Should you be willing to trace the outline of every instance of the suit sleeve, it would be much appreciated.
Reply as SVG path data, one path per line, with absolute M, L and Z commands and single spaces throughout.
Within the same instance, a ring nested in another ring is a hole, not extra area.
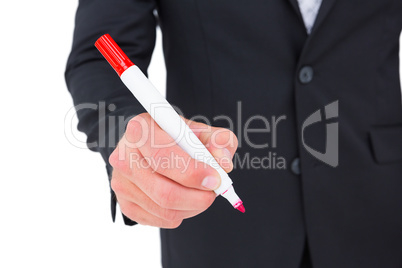
M 72 49 L 67 62 L 65 77 L 68 89 L 73 99 L 79 121 L 78 130 L 85 133 L 87 137 L 87 145 L 90 150 L 100 153 L 105 161 L 110 184 L 112 169 L 108 162 L 109 155 L 113 152 L 119 140 L 124 133 L 128 120 L 136 115 L 145 111 L 138 102 L 124 86 L 118 76 L 93 45 L 102 34 L 109 33 L 137 66 L 146 74 L 155 44 L 156 26 L 157 22 L 154 13 L 156 7 L 155 0 L 80 0 L 76 15 Z M 111 208 L 113 221 L 115 220 L 116 208 L 116 197 L 111 189 Z M 136 224 L 124 216 L 125 223 L 129 225 Z

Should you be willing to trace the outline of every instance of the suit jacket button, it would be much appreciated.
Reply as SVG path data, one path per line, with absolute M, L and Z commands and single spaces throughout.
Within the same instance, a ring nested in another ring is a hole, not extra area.
M 301 175 L 300 160 L 300 158 L 296 158 L 292 161 L 291 166 L 291 170 L 293 174 L 297 175 Z
M 299 79 L 300 83 L 305 84 L 306 84 L 310 83 L 313 79 L 314 75 L 314 71 L 312 67 L 310 66 L 306 66 L 302 68 L 299 73 Z

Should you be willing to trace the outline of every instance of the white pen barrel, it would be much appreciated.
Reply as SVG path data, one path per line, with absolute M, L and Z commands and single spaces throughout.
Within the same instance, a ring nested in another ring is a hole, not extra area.
M 232 185 L 232 181 L 225 171 L 221 168 L 212 155 L 205 147 L 192 131 L 167 101 L 152 84 L 136 65 L 130 67 L 122 73 L 121 78 L 123 82 L 141 104 L 160 127 L 174 139 L 177 144 L 193 158 L 209 165 L 216 169 L 220 174 L 222 181 L 220 186 L 214 193 L 221 194 L 225 191 Z

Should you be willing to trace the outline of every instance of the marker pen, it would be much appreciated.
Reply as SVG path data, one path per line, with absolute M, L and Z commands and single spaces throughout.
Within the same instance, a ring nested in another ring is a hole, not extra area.
M 221 184 L 219 188 L 215 190 L 215 193 L 224 197 L 229 201 L 234 208 L 244 213 L 245 209 L 241 200 L 237 195 L 232 185 L 233 183 L 229 176 L 220 166 L 212 155 L 201 142 L 168 102 L 151 83 L 136 65 L 134 65 L 126 55 L 109 35 L 105 34 L 96 41 L 95 45 L 101 53 L 118 74 L 123 82 L 126 86 L 160 127 L 173 138 L 178 145 L 193 158 L 208 164 L 217 170 L 221 178 Z

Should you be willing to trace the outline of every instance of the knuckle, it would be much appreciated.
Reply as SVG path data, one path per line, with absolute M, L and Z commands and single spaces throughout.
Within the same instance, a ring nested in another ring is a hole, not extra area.
M 162 218 L 168 221 L 175 221 L 182 220 L 179 217 L 178 212 L 177 210 L 165 209 L 164 209 L 161 216 Z
M 119 202 L 120 209 L 122 214 L 131 220 L 136 222 L 141 225 L 150 225 L 149 219 L 145 216 L 144 215 L 140 215 L 137 205 L 136 205 L 132 203 L 123 202 Z
M 139 223 L 139 219 L 136 219 L 136 215 L 135 210 L 134 211 L 131 205 L 130 207 L 127 203 L 123 202 L 119 202 L 119 206 L 122 214 L 123 214 L 127 217 Z
M 149 125 L 150 117 L 148 113 L 143 113 L 136 116 L 129 120 L 128 124 L 127 122 L 126 132 L 129 136 L 134 138 L 134 140 L 137 140 L 141 138 L 144 131 L 146 131 L 147 126 Z
M 116 175 L 113 174 L 111 181 L 111 186 L 112 190 L 116 193 L 119 193 L 121 189 L 122 188 L 121 183 L 118 179 Z
M 219 145 L 234 147 L 237 147 L 238 143 L 237 137 L 236 136 L 231 130 L 227 129 L 221 129 L 221 132 L 218 133 L 216 139 L 216 143 Z
M 113 167 L 117 166 L 118 162 L 118 153 L 116 148 L 109 157 L 108 162 L 109 160 L 109 164 Z
M 149 114 L 146 112 L 142 112 L 144 113 L 141 113 L 132 118 L 130 121 L 135 121 L 139 122 L 144 120 L 147 121 L 151 118 Z
M 129 216 L 130 213 L 128 212 L 130 212 L 127 207 L 123 202 L 120 202 L 119 205 L 121 211 L 124 215 Z
M 120 158 L 118 150 L 120 149 L 116 148 L 110 156 L 108 160 L 109 160 L 109 164 L 113 167 L 114 170 L 118 170 L 124 173 L 131 173 L 130 170 L 127 160 L 125 156 Z
M 161 174 L 166 174 L 167 170 L 168 170 L 175 166 L 173 161 L 175 161 L 168 156 L 169 153 L 168 150 L 163 148 L 155 148 L 151 153 L 151 159 L 147 159 L 149 163 L 153 170 Z
M 164 150 L 161 148 L 156 148 L 152 151 L 151 156 L 152 158 L 156 160 L 156 159 L 161 158 L 162 158 L 164 154 Z
M 149 113 L 145 112 L 139 114 L 135 117 L 141 118 L 148 121 L 151 117 Z
M 161 190 L 160 189 L 159 200 L 158 205 L 159 205 L 163 208 L 172 208 L 174 205 L 178 200 L 177 195 L 176 195 L 173 187 L 166 187 Z
M 110 184 L 111 188 L 114 192 L 116 195 L 120 196 L 129 194 L 127 187 L 125 187 L 125 184 L 123 180 L 127 180 L 127 179 L 119 175 L 114 174 L 112 177 Z
M 135 134 L 138 130 L 140 127 L 141 129 L 141 122 L 140 124 L 139 120 L 138 116 L 135 117 L 129 120 L 128 124 L 127 122 L 126 132 Z

